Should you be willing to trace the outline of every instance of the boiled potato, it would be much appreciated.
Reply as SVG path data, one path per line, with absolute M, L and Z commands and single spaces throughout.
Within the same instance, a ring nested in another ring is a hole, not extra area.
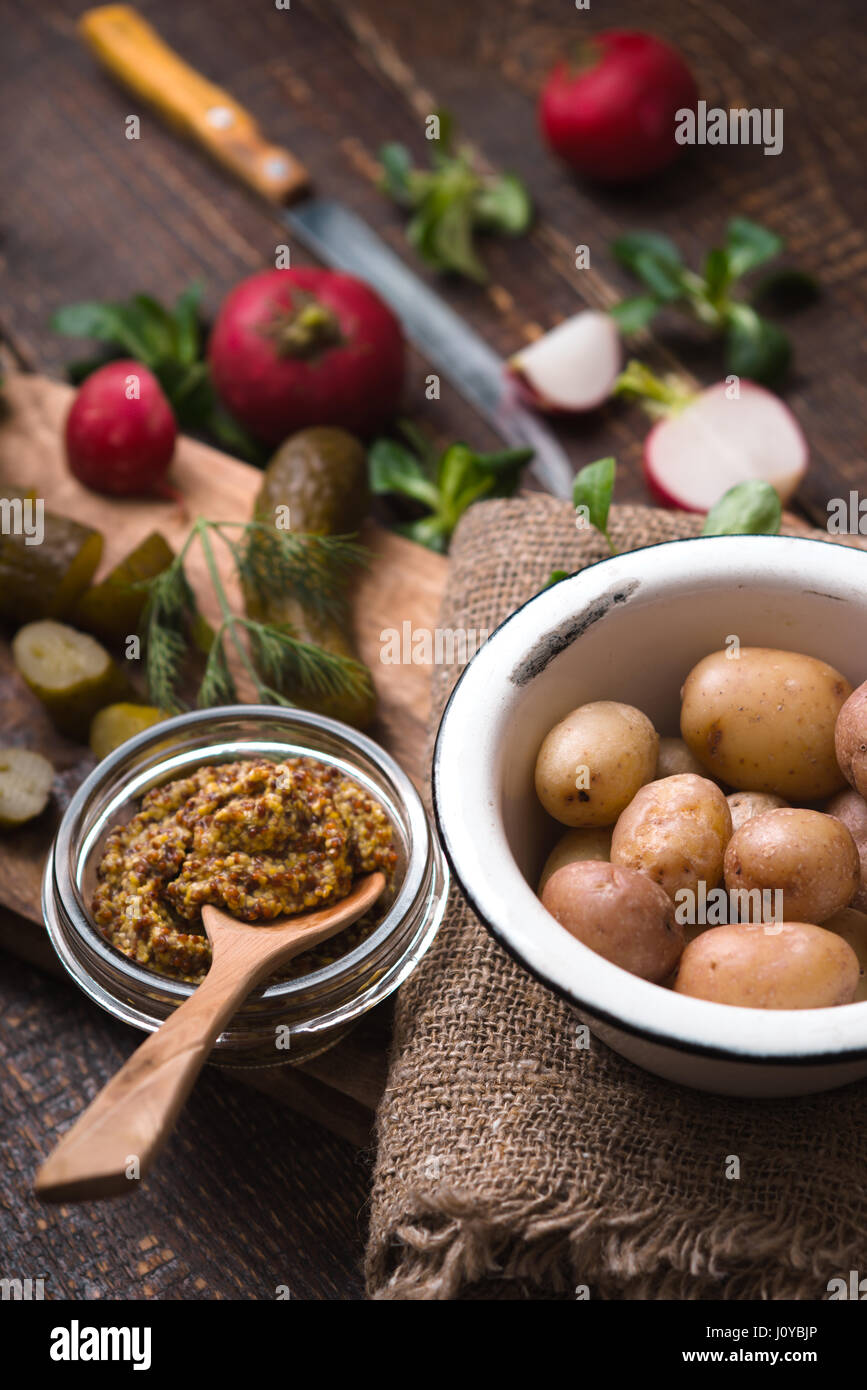
M 699 881 L 704 881 L 708 889 L 715 887 L 722 876 L 725 848 L 731 834 L 731 817 L 725 796 L 715 783 L 693 774 L 680 774 L 652 782 L 641 788 L 617 821 L 612 838 L 611 863 L 643 872 L 660 885 L 673 900 L 679 891 L 686 889 L 696 892 Z
M 837 761 L 846 780 L 863 796 L 867 796 L 867 682 L 863 682 L 847 699 L 838 716 L 835 732 L 835 745 Z
M 842 937 L 853 950 L 859 962 L 860 974 L 854 1002 L 861 1002 L 867 1000 L 867 915 L 863 912 L 848 908 L 836 914 L 823 924 L 825 930 L 834 932 Z
M 706 770 L 681 738 L 662 737 L 659 743 L 659 751 L 656 772 L 654 780 L 660 780 L 666 777 L 686 773 L 691 773 L 704 777 Z
M 705 1000 L 744 1007 L 771 1009 L 809 1009 L 853 1003 L 859 985 L 860 967 L 854 950 L 840 935 L 815 925 L 795 921 L 771 925 L 730 925 L 713 928 L 699 935 L 683 952 L 674 987 L 676 992 Z
M 547 812 L 563 824 L 576 827 L 611 825 L 643 784 L 651 780 L 655 772 L 658 750 L 658 736 L 649 719 L 635 707 L 612 701 L 597 701 L 578 707 L 550 730 L 540 748 L 535 769 L 535 784 L 538 797 Z
M 681 734 L 691 750 L 711 775 L 737 789 L 770 792 L 792 800 L 810 801 L 825 797 L 842 787 L 844 781 L 835 754 L 834 727 L 852 689 L 845 677 L 826 663 L 798 653 L 743 646 L 736 657 L 722 650 L 704 658 L 689 673 L 682 689 Z
M 858 850 L 860 862 L 860 886 L 850 906 L 860 912 L 867 912 L 867 801 L 852 788 L 837 794 L 826 803 L 825 811 L 842 822 L 850 832 Z
M 786 808 L 771 811 L 747 821 L 732 837 L 725 854 L 725 883 L 728 891 L 779 890 L 782 894 L 782 911 L 775 914 L 777 920 L 820 923 L 849 904 L 860 886 L 860 860 L 853 837 L 842 822 L 821 812 L 799 808 Z
M 610 860 L 611 830 L 608 826 L 569 829 L 561 836 L 550 853 L 543 868 L 537 892 L 541 894 L 549 878 L 560 868 L 569 863 L 585 860 L 604 861 Z
M 745 822 L 770 810 L 785 808 L 788 804 L 782 797 L 769 793 L 748 791 L 741 791 L 729 795 L 727 799 L 731 815 L 733 832 L 737 831 Z
M 592 950 L 631 973 L 656 983 L 665 980 L 675 967 L 683 949 L 683 931 L 675 921 L 672 903 L 664 891 L 643 874 L 607 863 L 583 861 L 564 865 L 550 877 L 541 896 L 542 903 L 563 927 Z

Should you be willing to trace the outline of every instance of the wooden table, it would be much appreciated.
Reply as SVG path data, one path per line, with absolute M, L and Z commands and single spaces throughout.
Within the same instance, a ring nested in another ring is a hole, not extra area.
M 492 281 L 484 290 L 448 284 L 449 299 L 503 354 L 585 303 L 605 307 L 630 286 L 605 249 L 614 235 L 636 225 L 668 230 L 696 260 L 736 211 L 766 223 L 788 237 L 793 262 L 819 276 L 822 300 L 791 323 L 798 365 L 787 394 L 810 439 L 814 464 L 799 501 L 822 518 L 828 498 L 859 486 L 867 399 L 861 366 L 867 302 L 862 86 L 866 43 L 856 0 L 720 3 L 715 0 L 658 0 L 651 23 L 685 51 L 709 105 L 783 107 L 786 144 L 776 159 L 754 148 L 691 151 L 676 169 L 641 191 L 599 191 L 580 186 L 539 149 L 533 98 L 548 66 L 584 32 L 649 23 L 648 6 L 629 0 L 577 10 L 564 0 L 500 0 L 336 3 L 294 0 L 290 9 L 220 0 L 182 5 L 147 0 L 139 7 L 171 44 L 254 111 L 267 134 L 291 147 L 315 173 L 321 193 L 341 196 L 403 253 L 402 219 L 375 189 L 377 147 L 383 140 L 400 138 L 424 155 L 423 117 L 442 105 L 450 108 L 483 162 L 517 170 L 528 182 L 541 215 L 529 239 L 486 246 Z M 29 1177 L 55 1126 L 75 1114 L 128 1053 L 135 1040 L 66 986 L 4 955 L 0 987 L 0 1092 L 11 1142 L 1 1173 L 4 1275 L 48 1276 L 47 1294 L 83 1298 L 270 1298 L 281 1284 L 299 1298 L 359 1298 L 368 1155 L 216 1074 L 202 1078 L 164 1164 L 133 1202 L 43 1212 L 29 1194 Z M 284 231 L 272 215 L 143 111 L 140 141 L 126 141 L 123 120 L 138 106 L 98 71 L 73 34 L 79 2 L 11 0 L 5 11 L 1 94 L 4 286 L 0 332 L 23 366 L 59 374 L 75 346 L 52 335 L 47 320 L 56 306 L 85 297 L 123 297 L 140 290 L 168 297 L 201 278 L 210 312 L 239 277 L 271 263 Z M 617 453 L 620 500 L 644 499 L 638 463 L 645 424 L 638 410 L 616 406 L 561 430 L 577 466 L 604 453 Z M 441 401 L 416 408 L 424 363 L 414 358 L 411 388 L 414 412 L 443 440 L 460 436 L 483 445 L 492 437 L 446 386 Z M 694 341 L 668 332 L 647 354 L 708 381 L 720 372 L 717 358 Z M 575 271 L 573 247 L 590 245 L 591 267 Z

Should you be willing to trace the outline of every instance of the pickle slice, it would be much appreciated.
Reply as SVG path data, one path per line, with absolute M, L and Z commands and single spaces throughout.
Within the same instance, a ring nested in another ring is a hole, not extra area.
M 121 643 L 128 636 L 137 632 L 147 595 L 145 590 L 134 586 L 163 572 L 176 556 L 161 533 L 152 532 L 108 573 L 103 580 L 86 591 L 77 604 L 74 615 L 76 625 L 110 643 Z
M 23 490 L 0 484 L 0 616 L 19 623 L 42 618 L 66 617 L 91 581 L 102 554 L 103 539 L 100 533 L 69 518 L 45 511 L 42 518 L 41 536 L 33 529 L 36 518 L 23 504 L 36 501 L 34 490 Z M 31 534 L 25 535 L 21 523 L 29 519 Z
M 90 747 L 95 756 L 101 760 L 128 739 L 166 718 L 166 713 L 157 707 L 123 702 L 103 707 L 93 718 L 90 729 Z
M 22 825 L 38 816 L 45 808 L 49 797 L 54 776 L 52 764 L 42 755 L 20 747 L 0 748 L 0 829 L 11 829 Z
M 92 637 L 53 620 L 45 620 L 24 625 L 15 636 L 11 645 L 16 667 L 27 684 L 42 703 L 58 730 L 72 739 L 86 739 L 92 717 L 101 708 L 126 693 L 127 683 L 105 648 Z

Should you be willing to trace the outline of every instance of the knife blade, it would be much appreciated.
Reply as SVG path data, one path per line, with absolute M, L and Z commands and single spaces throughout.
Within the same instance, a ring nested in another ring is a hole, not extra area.
M 187 65 L 130 6 L 107 4 L 84 12 L 78 24 L 86 43 L 114 76 L 156 108 L 234 174 L 270 201 L 293 235 L 324 263 L 364 279 L 389 303 L 401 321 L 406 336 L 510 447 L 530 446 L 536 451 L 530 470 L 549 491 L 561 497 L 570 497 L 574 467 L 551 429 L 517 401 L 500 356 L 439 296 L 431 290 L 359 216 L 337 201 L 309 196 L 310 179 L 302 164 L 288 150 L 265 141 L 253 117 L 228 94 Z

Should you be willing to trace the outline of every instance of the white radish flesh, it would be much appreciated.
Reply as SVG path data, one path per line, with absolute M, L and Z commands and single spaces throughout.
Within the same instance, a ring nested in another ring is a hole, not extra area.
M 644 445 L 644 470 L 652 493 L 663 505 L 696 512 L 706 512 L 735 484 L 758 478 L 771 484 L 784 505 L 797 489 L 808 464 L 808 447 L 802 431 L 790 410 L 777 396 L 750 382 L 740 382 L 738 397 L 729 397 L 730 387 L 722 382 L 703 391 L 682 410 L 663 419 L 649 432 Z
M 518 379 L 532 403 L 540 409 L 565 412 L 579 412 L 595 408 L 608 398 L 621 368 L 622 353 L 619 332 L 610 315 L 594 311 L 585 311 L 566 320 L 516 354 L 509 363 L 510 370 Z

